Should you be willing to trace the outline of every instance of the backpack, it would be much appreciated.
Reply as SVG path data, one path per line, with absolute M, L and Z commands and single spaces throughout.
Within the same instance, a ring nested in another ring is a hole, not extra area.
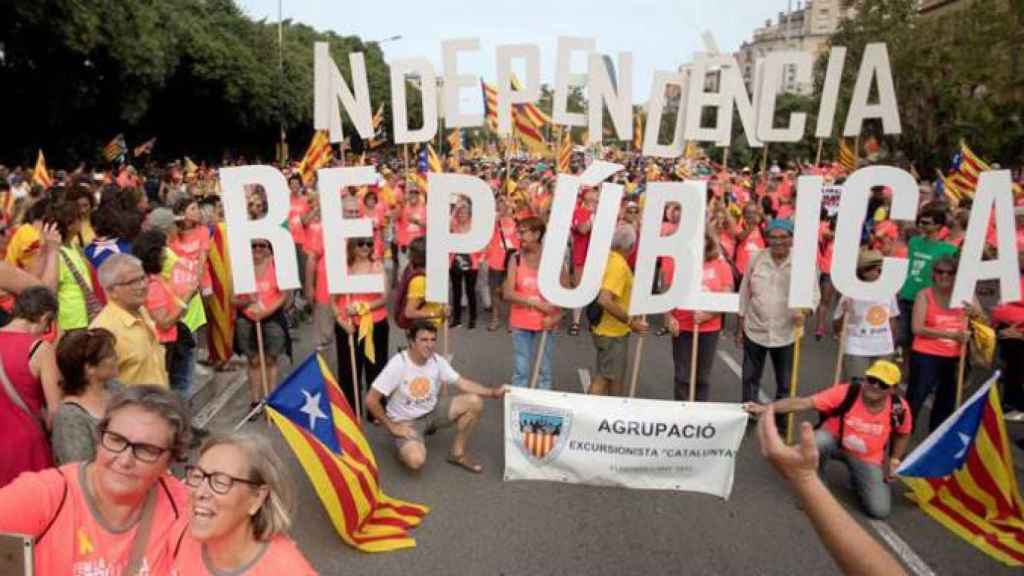
M 604 311 L 597 298 L 595 298 L 592 302 L 588 304 L 585 310 L 587 319 L 591 328 L 592 329 L 596 327 L 600 322 L 602 315 Z
M 410 265 L 405 268 L 400 279 L 395 295 L 393 310 L 393 320 L 398 327 L 403 330 L 407 330 L 411 325 L 411 320 L 405 315 L 405 307 L 408 290 L 410 283 L 415 277 L 424 275 L 424 271 Z
M 843 446 L 842 440 L 845 430 L 845 415 L 852 407 L 859 397 L 862 384 L 862 378 L 853 378 L 841 403 L 833 410 L 818 413 L 819 419 L 814 429 L 820 428 L 829 418 L 839 417 L 839 434 L 837 440 L 839 447 Z M 906 416 L 906 412 L 901 395 L 897 393 L 891 398 L 890 419 L 890 436 L 886 446 L 891 446 L 892 436 L 898 428 L 902 426 Z

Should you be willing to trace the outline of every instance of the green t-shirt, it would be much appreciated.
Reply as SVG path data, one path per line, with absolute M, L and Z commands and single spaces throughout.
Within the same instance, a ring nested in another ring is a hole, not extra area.
M 932 280 L 932 267 L 934 262 L 942 256 L 955 255 L 958 249 L 951 244 L 940 240 L 930 240 L 926 236 L 920 235 L 910 239 L 908 243 L 908 255 L 909 263 L 907 276 L 899 294 L 900 299 L 913 301 L 921 289 L 931 286 Z
M 89 322 L 86 305 L 86 299 L 81 287 L 68 267 L 68 261 L 75 267 L 84 283 L 88 286 L 91 278 L 89 268 L 82 254 L 79 250 L 65 246 L 61 248 L 62 256 L 60 255 L 58 283 L 57 287 L 58 313 L 57 321 L 59 329 L 63 332 L 76 329 L 88 328 Z

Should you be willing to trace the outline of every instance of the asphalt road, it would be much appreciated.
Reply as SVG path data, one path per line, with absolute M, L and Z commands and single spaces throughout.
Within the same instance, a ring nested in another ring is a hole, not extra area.
M 487 467 L 482 475 L 473 475 L 445 463 L 444 457 L 452 436 L 450 429 L 428 438 L 428 464 L 416 475 L 399 468 L 385 431 L 369 426 L 367 432 L 378 461 L 386 494 L 431 506 L 432 511 L 414 532 L 417 548 L 384 554 L 364 554 L 347 547 L 336 535 L 307 478 L 277 433 L 267 433 L 290 464 L 300 498 L 298 519 L 292 535 L 315 567 L 324 575 L 393 574 L 577 574 L 600 575 L 681 573 L 694 574 L 831 574 L 837 571 L 782 480 L 761 456 L 752 429 L 746 436 L 737 458 L 735 486 L 729 501 L 699 494 L 663 491 L 639 491 L 542 482 L 503 482 L 502 403 L 488 400 L 485 414 L 468 450 Z M 870 523 L 858 510 L 844 466 L 834 462 L 827 472 L 831 489 L 873 535 L 894 534 L 898 554 L 916 574 L 995 575 L 1015 573 L 947 531 L 898 494 L 894 499 L 894 511 L 883 527 Z M 453 329 L 451 339 L 455 367 L 464 375 L 489 385 L 507 381 L 512 372 L 511 340 L 504 330 L 491 333 L 479 325 L 476 330 Z M 644 349 L 638 396 L 671 399 L 672 369 L 670 337 L 649 337 Z M 554 374 L 555 389 L 580 392 L 576 368 L 593 366 L 593 350 L 586 330 L 578 336 L 557 335 Z M 811 393 L 830 384 L 836 346 L 829 338 L 817 343 L 811 335 L 803 341 L 800 393 Z M 739 402 L 739 378 L 725 358 L 718 358 L 713 368 L 712 401 Z M 213 417 L 210 427 L 234 426 L 248 409 L 247 389 L 241 385 Z M 297 330 L 297 360 L 310 349 L 308 323 Z M 720 354 L 738 363 L 742 357 L 729 338 L 721 338 Z M 769 373 L 764 378 L 767 394 L 775 392 Z M 246 426 L 266 432 L 266 424 L 260 420 Z M 401 343 L 392 329 L 391 353 Z M 220 376 L 226 382 L 240 377 L 240 373 Z M 1015 450 L 1016 462 L 1024 462 L 1024 455 Z M 1011 429 L 1011 435 L 1023 435 L 1024 429 Z M 894 485 L 897 494 L 903 493 L 903 485 Z

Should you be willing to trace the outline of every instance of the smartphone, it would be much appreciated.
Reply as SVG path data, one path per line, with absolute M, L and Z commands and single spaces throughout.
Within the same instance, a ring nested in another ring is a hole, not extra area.
M 34 575 L 33 562 L 33 542 L 31 538 L 18 534 L 0 533 L 0 574 L 12 576 L 30 576 Z

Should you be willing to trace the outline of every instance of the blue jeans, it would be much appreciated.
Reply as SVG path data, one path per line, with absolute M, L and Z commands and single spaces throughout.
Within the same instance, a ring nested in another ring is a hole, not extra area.
M 513 329 L 512 333 L 514 352 L 514 370 L 512 380 L 512 386 L 524 387 L 528 386 L 534 359 L 534 351 L 538 347 L 542 332 L 517 329 Z M 553 347 L 553 335 L 549 332 L 545 343 L 537 385 L 539 389 L 551 390 L 551 355 Z
M 866 513 L 873 518 L 884 519 L 891 513 L 891 493 L 889 485 L 884 481 L 884 475 L 882 467 L 868 463 L 846 453 L 832 434 L 826 430 L 820 429 L 815 432 L 815 439 L 820 455 L 819 471 L 823 472 L 828 461 L 833 458 L 841 460 L 846 464 L 851 476 L 852 483 L 860 501 Z
M 181 355 L 169 371 L 169 382 L 171 389 L 183 396 L 187 395 L 194 377 L 195 359 L 195 349 L 194 347 L 185 352 L 181 353 Z

